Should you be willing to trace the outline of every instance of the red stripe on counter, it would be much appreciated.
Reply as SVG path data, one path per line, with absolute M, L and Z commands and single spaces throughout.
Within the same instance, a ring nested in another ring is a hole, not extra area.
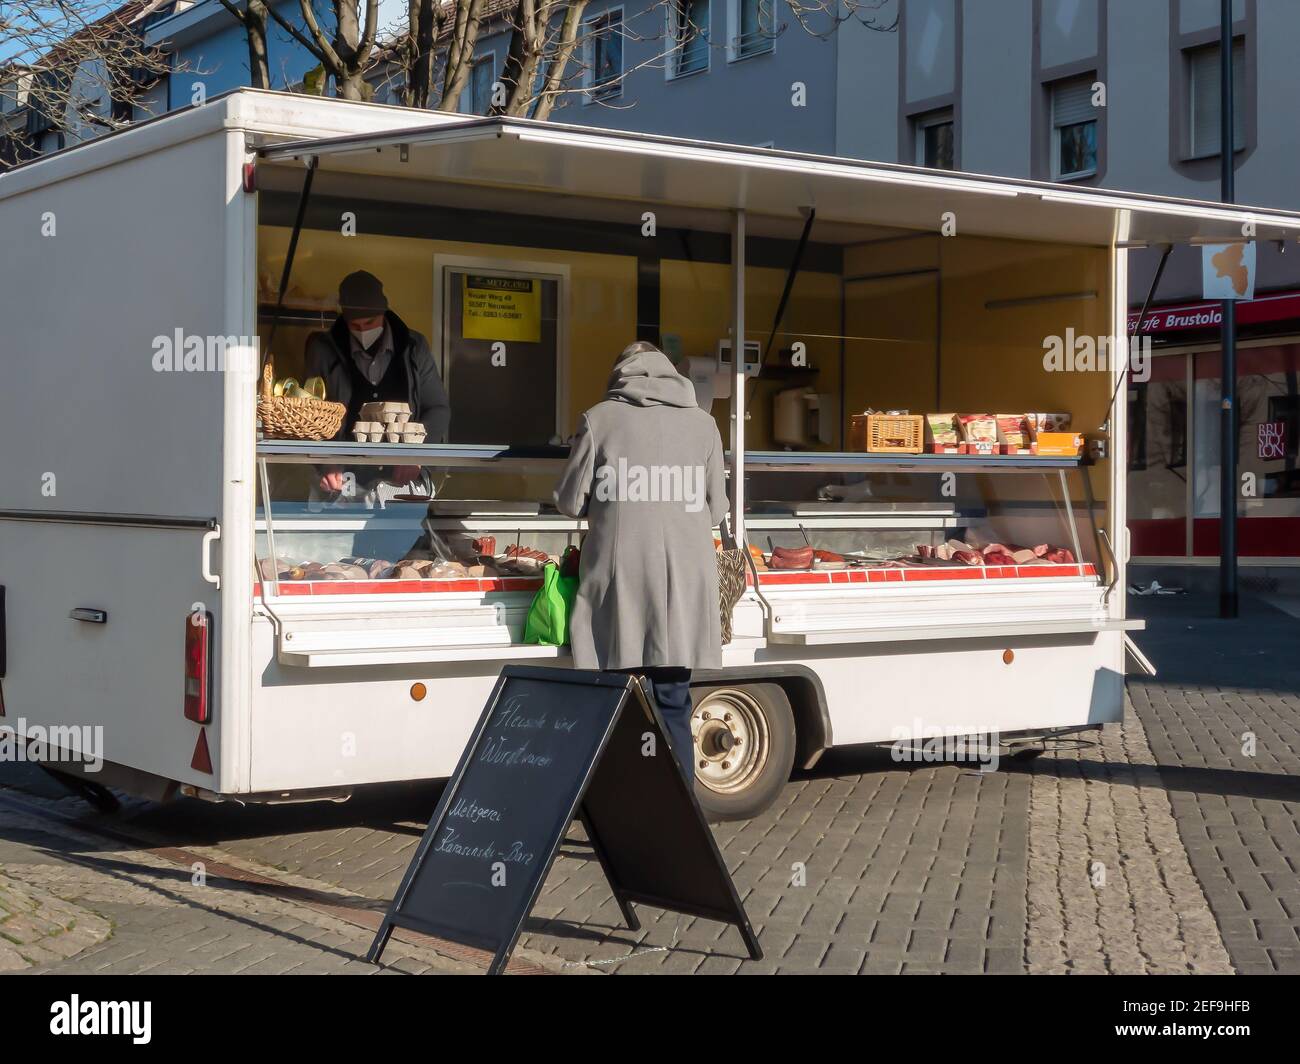
M 986 578 L 983 567 L 972 567 L 962 569 L 953 568 L 937 569 L 920 568 L 899 570 L 903 573 L 905 581 L 965 580 L 978 580 Z
M 1097 575 L 1094 565 L 1049 565 L 931 568 L 858 568 L 847 570 L 760 572 L 761 582 L 767 586 L 793 586 L 920 581 L 1076 577 Z M 534 592 L 542 585 L 539 577 L 511 577 L 421 580 L 336 581 L 281 581 L 280 596 L 314 596 L 447 593 Z M 254 595 L 262 594 L 262 584 L 254 584 Z M 752 585 L 752 576 L 746 573 L 747 584 Z
M 945 567 L 941 568 L 919 567 L 857 569 L 847 571 L 851 582 L 891 583 L 906 581 L 928 582 L 950 580 L 962 580 L 1075 577 L 1097 575 L 1093 565 L 1058 564 L 1054 565 Z M 845 572 L 836 570 L 823 572 L 761 572 L 762 584 L 772 586 L 814 583 L 844 583 Z
M 442 592 L 536 591 L 542 585 L 539 577 L 498 577 L 433 580 L 323 581 L 280 581 L 280 595 L 333 595 L 418 594 Z M 261 584 L 254 584 L 254 595 L 261 594 Z

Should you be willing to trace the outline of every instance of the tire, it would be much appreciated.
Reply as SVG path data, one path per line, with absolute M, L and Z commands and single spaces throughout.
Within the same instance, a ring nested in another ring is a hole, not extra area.
M 782 687 L 771 682 L 693 688 L 692 695 L 694 707 L 691 724 L 694 751 L 695 793 L 709 821 L 740 820 L 755 817 L 772 805 L 789 779 L 796 752 L 796 729 L 789 701 Z

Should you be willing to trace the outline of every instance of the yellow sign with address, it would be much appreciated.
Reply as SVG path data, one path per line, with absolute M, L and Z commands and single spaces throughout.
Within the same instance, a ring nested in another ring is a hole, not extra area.
M 462 336 L 467 339 L 537 343 L 541 341 L 541 282 L 536 279 L 473 274 L 465 274 L 462 280 Z

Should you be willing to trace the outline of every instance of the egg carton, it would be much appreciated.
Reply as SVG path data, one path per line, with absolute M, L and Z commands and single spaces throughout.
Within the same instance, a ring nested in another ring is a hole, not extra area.
M 360 421 L 377 422 L 385 426 L 407 424 L 411 416 L 411 406 L 407 403 L 386 401 L 365 403 L 361 408 L 358 417 Z
M 387 424 L 380 422 L 359 420 L 353 425 L 352 432 L 355 441 L 359 443 L 377 443 L 381 442 L 413 444 L 423 444 L 427 434 L 425 426 L 421 423 L 408 421 Z

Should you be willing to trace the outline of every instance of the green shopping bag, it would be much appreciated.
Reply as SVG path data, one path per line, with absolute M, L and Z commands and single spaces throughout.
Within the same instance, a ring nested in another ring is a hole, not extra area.
M 577 560 L 578 554 L 577 548 L 569 547 L 559 566 L 548 562 L 543 569 L 542 583 L 530 606 L 525 625 L 523 643 L 562 646 L 569 644 L 569 623 L 579 584 Z

